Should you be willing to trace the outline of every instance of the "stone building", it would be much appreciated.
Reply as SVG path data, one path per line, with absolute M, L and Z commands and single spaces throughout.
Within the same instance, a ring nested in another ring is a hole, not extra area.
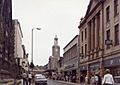
M 52 56 L 49 57 L 48 68 L 48 70 L 51 76 L 53 76 L 52 73 L 56 74 L 55 75 L 55 77 L 57 77 L 59 64 L 58 64 L 60 57 L 60 46 L 58 44 L 58 40 L 57 36 L 55 36 L 54 41 L 54 45 L 52 47 Z
M 25 72 L 28 73 L 28 71 L 30 71 L 28 58 L 28 53 L 26 53 L 25 47 L 26 46 L 22 45 L 23 52 L 23 56 L 21 57 L 20 58 L 20 70 L 21 74 Z
M 63 67 L 64 71 L 63 69 L 64 73 L 64 76 L 65 80 L 73 82 L 76 82 L 78 75 L 79 77 L 78 72 L 78 35 L 77 35 L 62 49 L 64 50 L 63 57 L 63 65 L 64 69 Z M 69 80 L 66 79 L 66 76 L 70 77 L 69 78 Z
M 16 76 L 21 74 L 21 72 L 20 68 L 21 70 L 20 65 L 20 61 L 23 57 L 23 51 L 22 40 L 23 36 L 20 24 L 18 20 L 16 19 L 15 19 L 12 21 L 14 33 L 14 56 L 16 67 L 17 68 L 19 68 L 15 70 L 16 72 Z
M 12 73 L 13 75 L 13 69 L 15 68 L 11 68 L 15 66 L 14 65 L 13 61 L 14 61 L 13 57 L 14 53 L 13 51 L 14 47 L 13 38 L 12 39 L 13 35 L 14 31 L 13 32 L 12 23 L 12 0 L 0 0 L 0 78 L 9 78 L 13 76 Z
M 16 19 L 13 20 L 14 36 L 14 56 L 17 60 L 19 57 L 19 59 L 23 57 L 23 50 L 22 41 L 23 35 L 19 21 Z
M 54 41 L 54 45 L 52 47 L 52 56 L 50 56 L 49 61 L 50 64 L 49 65 L 50 67 L 48 68 L 55 70 L 58 68 L 58 62 L 60 58 L 60 46 L 58 44 L 58 40 L 57 36 L 55 36 Z
M 54 45 L 52 47 L 52 55 L 55 59 L 56 57 L 57 62 L 60 58 L 60 46 L 58 45 L 58 41 L 57 34 L 54 39 Z
M 64 80 L 64 68 L 63 61 L 63 57 L 60 57 L 59 61 L 58 62 L 58 79 L 60 80 Z
M 99 71 L 101 76 L 103 76 L 104 72 L 104 69 L 109 68 L 114 75 L 118 75 L 120 72 L 119 66 L 120 64 L 119 57 L 120 59 L 120 47 L 119 43 L 120 43 L 119 39 L 120 35 L 118 34 L 120 34 L 119 29 L 120 31 L 119 24 L 120 22 L 118 17 L 119 17 L 120 8 L 119 10 L 120 2 L 119 0 L 90 0 L 87 11 L 85 17 L 81 19 L 80 24 L 78 28 L 79 28 L 80 40 L 80 74 L 84 75 L 84 77 L 87 75 L 89 77 L 94 73 Z M 114 74 L 115 73 L 117 74 Z
M 110 69 L 112 74 L 115 76 L 120 76 L 120 8 L 119 10 L 120 6 L 120 0 L 106 0 L 104 3 L 104 20 L 103 18 L 104 24 L 104 52 L 103 65 L 105 69 L 108 68 Z

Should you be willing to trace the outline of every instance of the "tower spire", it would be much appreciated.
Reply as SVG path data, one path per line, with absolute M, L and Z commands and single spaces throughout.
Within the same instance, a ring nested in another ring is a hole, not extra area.
M 58 45 L 58 39 L 56 34 L 54 40 L 54 45 Z

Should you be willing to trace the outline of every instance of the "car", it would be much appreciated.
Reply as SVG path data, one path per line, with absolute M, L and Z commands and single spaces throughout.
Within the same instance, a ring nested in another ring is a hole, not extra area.
M 114 77 L 115 85 L 120 85 L 120 76 L 116 76 Z
M 40 85 L 38 84 L 42 85 L 40 84 L 44 85 L 47 85 L 47 79 L 44 75 L 40 74 L 36 74 L 35 77 L 35 85 Z

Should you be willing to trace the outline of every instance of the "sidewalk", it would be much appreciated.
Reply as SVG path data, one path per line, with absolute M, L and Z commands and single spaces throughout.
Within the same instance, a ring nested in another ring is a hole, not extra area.
M 14 85 L 15 84 L 14 79 L 5 79 L 0 81 L 0 85 Z M 19 85 L 21 82 L 21 80 L 16 80 L 16 85 Z
M 57 82 L 70 85 L 86 85 L 86 84 L 74 83 L 65 81 L 55 80 Z

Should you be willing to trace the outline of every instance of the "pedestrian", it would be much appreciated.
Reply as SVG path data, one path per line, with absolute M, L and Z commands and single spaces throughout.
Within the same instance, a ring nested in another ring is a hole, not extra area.
M 88 83 L 88 75 L 86 75 L 85 78 L 85 85 L 89 84 Z
M 82 74 L 81 73 L 80 79 L 80 83 L 83 83 L 84 82 L 84 78 Z
M 23 85 L 27 85 L 27 74 L 25 72 L 22 74 L 23 84 Z
M 75 83 L 76 81 L 76 76 L 74 74 L 72 77 L 72 82 Z
M 28 78 L 29 85 L 31 85 L 32 75 L 29 71 Z
M 91 85 L 95 85 L 95 74 L 93 72 L 90 80 Z
M 96 72 L 95 77 L 95 85 L 101 85 L 102 81 L 101 83 L 101 78 L 98 72 L 97 74 Z
M 66 81 L 69 81 L 68 75 L 66 75 Z
M 35 82 L 35 75 L 33 71 L 31 74 L 32 77 L 31 82 Z
M 105 72 L 107 73 L 104 75 L 104 77 L 102 83 L 102 85 L 114 85 L 114 80 L 112 74 L 110 74 L 110 70 L 108 69 L 107 68 Z

